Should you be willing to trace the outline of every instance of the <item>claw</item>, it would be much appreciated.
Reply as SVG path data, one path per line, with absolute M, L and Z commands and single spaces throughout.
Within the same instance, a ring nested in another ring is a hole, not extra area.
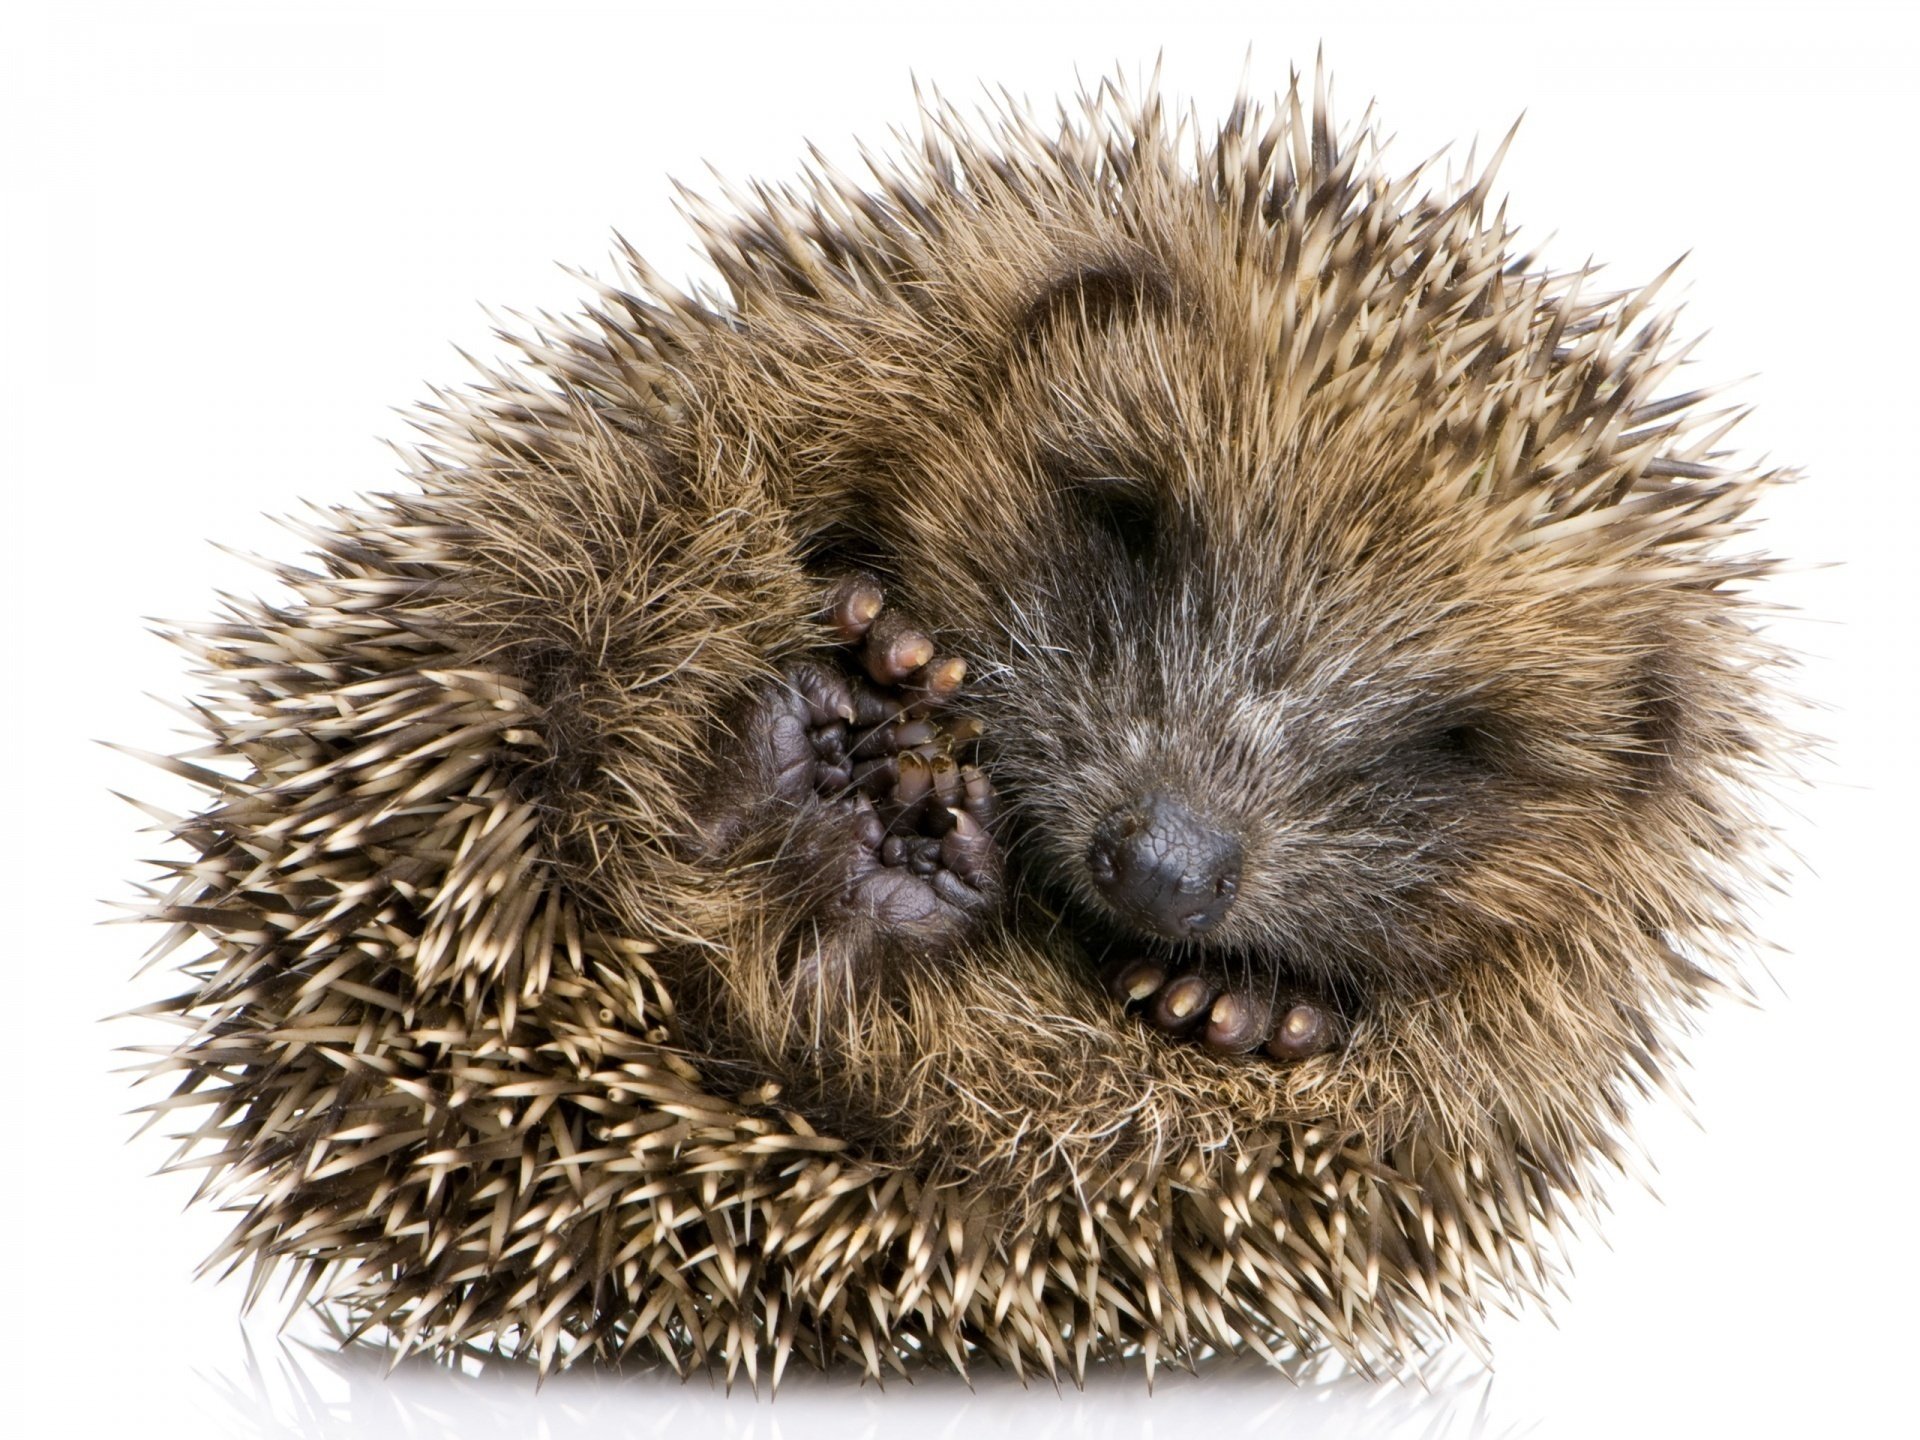
M 929 765 L 915 753 L 910 751 L 897 757 L 896 766 L 898 778 L 895 787 L 895 797 L 902 806 L 910 806 L 922 799 L 932 789 L 933 781 Z
M 931 783 L 943 806 L 952 806 L 961 799 L 961 785 L 958 766 L 949 754 L 938 754 L 930 762 Z

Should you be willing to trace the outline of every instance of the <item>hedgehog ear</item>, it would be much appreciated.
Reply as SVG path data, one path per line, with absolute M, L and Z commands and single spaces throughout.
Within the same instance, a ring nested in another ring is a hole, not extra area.
M 1027 350 L 1038 344 L 1057 324 L 1073 321 L 1086 329 L 1104 328 L 1140 312 L 1167 310 L 1174 304 L 1175 292 L 1172 275 L 1158 259 L 1143 252 L 1084 261 L 1053 274 L 1026 301 L 1014 320 L 1013 331 L 1017 349 Z

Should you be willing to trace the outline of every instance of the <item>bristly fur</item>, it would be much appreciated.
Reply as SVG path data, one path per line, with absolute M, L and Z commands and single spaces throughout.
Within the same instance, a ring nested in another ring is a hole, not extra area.
M 411 492 L 320 517 L 313 569 L 279 569 L 293 595 L 181 633 L 204 667 L 203 749 L 161 762 L 212 797 L 169 828 L 191 851 L 150 899 L 189 988 L 153 1009 L 186 1026 L 152 1069 L 178 1078 L 164 1113 L 205 1109 L 181 1150 L 240 1216 L 220 1260 L 280 1273 L 408 1348 L 488 1347 L 554 1365 L 635 1355 L 777 1376 L 792 1355 L 880 1372 L 929 1361 L 1079 1377 L 1095 1357 L 1334 1351 L 1370 1371 L 1474 1327 L 1490 1296 L 1542 1288 L 1546 1238 L 1621 1154 L 1632 1093 L 1665 1083 L 1689 1008 L 1736 976 L 1760 835 L 1747 796 L 1786 742 L 1769 714 L 1769 650 L 1740 591 L 1768 562 L 1724 550 L 1767 474 L 1727 460 L 1702 394 L 1667 393 L 1680 354 L 1649 289 L 1609 295 L 1515 253 L 1484 176 L 1458 185 L 1383 171 L 1370 127 L 1342 139 L 1296 87 L 1270 116 L 1242 99 L 1210 136 L 1107 84 L 1047 126 L 1011 106 L 981 126 L 930 104 L 923 147 L 858 184 L 824 167 L 695 218 L 727 293 L 679 293 L 630 252 L 584 313 L 511 338 L 528 362 L 426 407 Z M 971 664 L 1020 868 L 1010 915 L 955 953 L 805 997 L 790 980 L 813 903 L 767 833 L 724 867 L 702 857 L 695 804 L 749 695 L 822 646 L 821 576 L 867 566 Z M 1099 817 L 1147 770 L 1245 820 L 1248 882 L 1213 953 L 1268 979 L 1281 964 L 1353 998 L 1353 1032 L 1340 1052 L 1284 1067 L 1219 1057 L 1144 1030 L 1099 988 L 1079 922 L 1096 902 L 1073 865 Z M 1151 510 L 1154 555 L 1139 555 L 1113 494 Z

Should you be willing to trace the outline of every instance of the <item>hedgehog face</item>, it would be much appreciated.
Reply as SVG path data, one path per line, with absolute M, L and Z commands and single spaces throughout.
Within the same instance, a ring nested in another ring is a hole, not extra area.
M 1221 951 L 1261 970 L 1302 968 L 1334 982 L 1359 970 L 1386 977 L 1424 975 L 1470 949 L 1477 927 L 1550 923 L 1554 903 L 1572 903 L 1596 876 L 1543 874 L 1539 854 L 1565 855 L 1570 834 L 1588 837 L 1579 854 L 1600 870 L 1629 782 L 1631 652 L 1609 652 L 1606 634 L 1580 631 L 1577 616 L 1535 615 L 1533 625 L 1553 627 L 1558 659 L 1539 666 L 1502 629 L 1498 603 L 1436 593 L 1384 557 L 1345 583 L 1301 578 L 1268 551 L 1210 543 L 1191 519 L 1158 540 L 1165 553 L 1138 563 L 1063 567 L 1052 596 L 1067 603 L 1022 605 L 987 705 L 1001 779 L 1041 882 L 1069 892 L 1082 910 L 1137 937 Z M 1530 876 L 1517 897 L 1502 876 Z M 1240 570 L 1252 553 L 1263 557 L 1251 577 Z
M 1068 272 L 1020 310 L 1001 388 L 895 459 L 863 543 L 975 668 L 973 703 L 987 722 L 1011 853 L 1026 881 L 1121 943 L 1178 948 L 1271 985 L 1290 975 L 1349 993 L 1377 984 L 1423 984 L 1483 949 L 1489 932 L 1552 928 L 1567 907 L 1631 901 L 1611 879 L 1647 848 L 1635 818 L 1659 775 L 1649 683 L 1663 645 L 1658 586 L 1636 586 L 1593 556 L 1530 547 L 1512 512 L 1474 490 L 1492 455 L 1487 436 L 1437 437 L 1412 409 L 1370 408 L 1308 389 L 1276 353 L 1273 282 L 1254 255 L 1237 272 L 1186 281 L 1171 261 L 1118 277 L 1113 267 Z

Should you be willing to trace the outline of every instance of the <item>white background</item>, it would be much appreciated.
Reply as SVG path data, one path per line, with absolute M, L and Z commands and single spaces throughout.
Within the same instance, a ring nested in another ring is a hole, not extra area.
M 9 1434 L 64 1428 L 135 1435 L 971 1434 L 977 1427 L 1066 1436 L 1267 1428 L 1287 1436 L 1872 1432 L 1914 1354 L 1915 828 L 1916 315 L 1913 34 L 1895 4 L 1161 4 L 728 8 L 650 19 L 642 6 L 43 4 L 12 15 L 4 38 L 6 615 L 4 1141 L 0 1340 Z M 1737 439 L 1808 476 L 1768 502 L 1767 542 L 1802 564 L 1772 594 L 1805 612 L 1780 623 L 1829 744 L 1781 819 L 1798 861 L 1790 895 L 1760 901 L 1761 929 L 1779 943 L 1752 1007 L 1722 1006 L 1692 1044 L 1692 1121 L 1665 1103 L 1642 1115 L 1658 1195 L 1620 1183 L 1604 1241 L 1583 1238 L 1554 1321 L 1533 1310 L 1491 1325 L 1496 1368 L 1443 1356 L 1428 1386 L 1292 1386 L 1252 1366 L 1165 1378 L 1149 1400 L 1134 1371 L 1099 1373 L 1084 1392 L 1022 1389 L 1001 1375 L 876 1388 L 802 1375 L 773 1403 L 666 1376 L 469 1378 L 332 1357 L 277 1338 L 270 1305 L 242 1328 L 239 1283 L 192 1278 L 225 1222 L 187 1202 L 193 1176 L 153 1176 L 168 1147 L 133 1131 L 114 1049 L 154 1031 L 100 1018 L 165 990 L 164 976 L 129 979 L 145 935 L 99 925 L 157 843 L 108 787 L 184 804 L 184 788 L 92 741 L 166 747 L 183 667 L 140 618 L 204 616 L 217 589 L 255 591 L 258 573 L 206 542 L 290 556 L 300 545 L 262 516 L 387 485 L 401 406 L 498 348 L 479 306 L 566 308 L 580 289 L 553 261 L 601 268 L 615 227 L 672 276 L 692 264 L 667 178 L 788 176 L 809 139 L 840 160 L 912 117 L 910 71 L 964 99 L 986 80 L 1042 101 L 1118 64 L 1134 74 L 1164 46 L 1167 88 L 1217 118 L 1250 51 L 1255 90 L 1274 90 L 1324 42 L 1343 116 L 1376 97 L 1402 163 L 1526 119 L 1500 179 L 1516 220 L 1565 264 L 1596 255 L 1626 284 L 1691 251 L 1679 285 L 1703 380 L 1736 379 L 1755 412 Z

